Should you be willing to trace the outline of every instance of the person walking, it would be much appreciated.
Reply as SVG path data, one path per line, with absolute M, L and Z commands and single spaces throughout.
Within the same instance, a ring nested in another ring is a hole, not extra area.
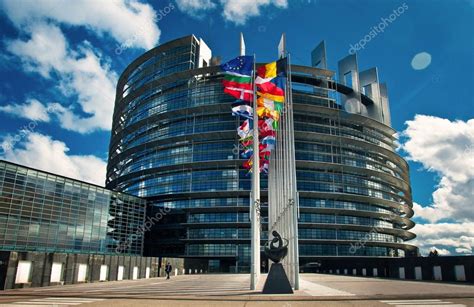
M 166 266 L 165 265 L 165 270 L 167 277 L 166 279 L 170 279 L 170 274 L 172 270 L 172 267 L 170 263 L 168 262 Z

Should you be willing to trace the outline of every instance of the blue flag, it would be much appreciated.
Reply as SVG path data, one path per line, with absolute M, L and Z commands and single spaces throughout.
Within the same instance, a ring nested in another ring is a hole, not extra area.
M 234 59 L 226 63 L 220 65 L 220 68 L 224 71 L 228 73 L 249 76 L 253 75 L 252 74 L 254 62 L 253 64 L 253 56 L 239 56 Z

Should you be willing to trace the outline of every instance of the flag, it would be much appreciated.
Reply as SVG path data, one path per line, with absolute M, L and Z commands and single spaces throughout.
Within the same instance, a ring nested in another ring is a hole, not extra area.
M 253 61 L 253 56 L 239 56 L 234 59 L 226 63 L 220 65 L 221 70 L 222 70 L 228 74 L 231 74 L 239 76 L 246 76 L 248 77 L 252 75 L 254 60 Z
M 278 121 L 275 120 L 271 118 L 267 118 L 265 119 L 261 119 L 258 121 L 258 125 L 259 131 L 267 131 L 271 130 L 272 131 L 276 131 L 278 128 Z
M 243 36 L 241 33 L 241 53 L 242 55 L 219 66 L 225 73 L 223 81 L 224 92 L 232 96 L 238 100 L 232 104 L 232 114 L 235 116 L 240 116 L 247 119 L 238 127 L 237 132 L 241 139 L 240 140 L 244 150 L 240 153 L 242 157 L 247 158 L 253 156 L 253 138 L 252 121 L 254 114 L 253 106 L 251 106 L 246 102 L 253 102 L 254 98 L 254 86 L 253 82 L 254 64 L 254 57 L 248 56 L 244 56 L 245 51 L 245 46 L 243 40 Z M 248 169 L 252 167 L 252 163 L 251 158 L 244 163 L 244 167 Z
M 280 117 L 280 113 L 276 111 L 272 111 L 264 107 L 257 107 L 257 113 L 260 119 L 265 117 L 275 119 L 273 120 L 278 121 Z
M 273 145 L 274 147 L 275 143 L 275 137 L 273 136 L 266 136 L 268 137 L 264 137 L 261 141 L 262 144 L 269 145 Z
M 252 134 L 251 124 L 251 120 L 250 119 L 246 119 L 240 126 L 237 131 L 238 135 L 242 138 L 244 138 Z
M 237 99 L 248 101 L 253 101 L 253 90 L 249 90 L 236 87 L 225 87 L 224 90 L 224 92 L 232 96 Z
M 268 81 L 256 80 L 257 88 L 257 92 L 260 97 L 275 101 L 280 103 L 284 102 L 285 89 L 285 78 L 283 77 L 277 76 Z M 261 81 L 263 83 L 257 83 Z
M 260 66 L 257 70 L 257 75 L 263 79 L 274 78 L 278 76 L 286 77 L 287 73 L 287 58 L 283 58 L 283 59 Z
M 246 138 L 240 140 L 243 147 L 248 147 L 252 145 L 253 143 L 253 136 L 250 136 Z
M 241 137 L 239 138 L 244 139 L 252 135 L 253 133 L 253 129 L 251 129 L 247 131 L 239 130 L 238 128 L 237 134 Z
M 285 78 L 287 74 L 287 59 L 285 58 L 274 62 L 273 62 L 260 66 L 257 71 L 257 77 L 255 81 L 258 91 L 259 96 L 275 101 L 280 102 L 284 102 L 284 90 Z
M 252 119 L 253 115 L 253 109 L 251 106 L 245 105 L 239 105 L 241 106 L 232 107 L 232 114 L 235 116 L 241 116 L 245 118 Z
M 253 95 L 252 74 L 254 63 L 254 58 L 251 56 L 240 56 L 224 64 L 220 65 L 221 70 L 225 72 L 224 81 L 223 79 L 224 92 L 240 100 L 253 101 Z
M 260 151 L 259 155 L 260 159 L 267 160 L 269 160 L 270 156 L 270 151 Z
M 257 70 L 258 76 L 255 81 L 257 88 L 257 93 L 259 96 L 257 100 L 257 107 L 255 111 L 259 117 L 258 126 L 260 137 L 259 156 L 261 160 L 260 168 L 260 172 L 268 173 L 270 156 L 275 147 L 276 137 L 276 131 L 278 127 L 278 122 L 280 118 L 280 114 L 283 110 L 283 103 L 285 99 L 285 90 L 287 63 L 285 58 L 281 60 L 264 65 Z
M 264 107 L 269 110 L 281 112 L 283 109 L 283 103 L 274 101 L 263 97 L 259 97 L 257 100 L 257 103 L 258 107 Z
M 253 90 L 252 80 L 251 76 L 240 76 L 228 73 L 225 74 L 223 82 L 224 87 L 239 88 L 249 90 Z
M 243 167 L 251 172 L 251 171 L 253 164 L 253 155 L 252 157 L 243 163 Z M 260 171 L 265 170 L 263 169 L 268 169 L 269 160 L 262 158 L 260 158 Z M 268 166 L 265 166 L 266 165 Z
M 259 136 L 261 136 L 263 138 L 269 136 L 277 137 L 276 136 L 276 132 L 272 130 L 268 130 L 266 131 L 261 131 L 259 132 Z
M 273 99 L 269 97 L 266 98 L 280 102 L 283 102 L 285 92 L 284 87 L 285 89 L 285 78 L 280 76 L 276 76 L 270 80 L 257 77 L 256 82 L 257 88 L 259 93 L 261 93 L 260 96 L 265 97 L 263 94 L 268 94 L 274 96 L 282 96 L 281 100 Z
M 260 144 L 259 147 L 260 152 L 271 152 L 274 148 L 274 144 Z
M 243 105 L 251 106 L 251 104 L 247 101 L 242 100 L 238 99 L 239 100 L 234 100 L 236 101 L 232 102 L 231 106 L 234 107 L 240 106 Z
M 252 168 L 253 164 L 253 159 L 251 156 L 251 158 L 244 162 L 243 165 L 244 168 L 249 170 L 250 169 Z
M 247 159 L 251 157 L 253 153 L 253 149 L 251 147 L 249 148 L 244 149 L 244 150 L 241 154 L 242 157 Z
M 275 95 L 258 91 L 257 90 L 257 94 L 261 97 L 262 97 L 273 100 L 279 102 L 284 102 L 284 96 L 279 95 Z
M 259 136 L 261 137 L 265 137 L 270 135 L 275 136 L 276 136 L 276 129 L 274 129 L 273 124 L 277 122 L 271 118 L 268 118 L 263 120 L 264 119 L 259 120 L 259 127 L 258 125 L 259 132 Z

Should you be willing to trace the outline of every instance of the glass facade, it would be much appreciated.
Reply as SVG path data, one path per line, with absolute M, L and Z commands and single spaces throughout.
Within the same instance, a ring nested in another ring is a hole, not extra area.
M 31 251 L 94 254 L 122 254 L 141 255 L 143 248 L 143 234 L 140 230 L 144 222 L 146 205 L 145 200 L 126 194 L 112 191 L 90 184 L 32 169 L 0 160 L 0 250 L 11 251 Z
M 217 66 L 201 67 L 198 60 L 202 55 L 202 41 L 193 36 L 187 36 L 156 47 L 134 61 L 123 73 L 118 83 L 107 173 L 107 187 L 146 198 L 148 202 L 147 216 L 154 216 L 167 207 L 168 211 L 145 236 L 145 254 L 152 256 L 202 257 L 212 260 L 232 259 L 235 270 L 248 271 L 249 256 L 249 229 L 248 212 L 251 177 L 243 170 L 238 148 L 239 142 L 235 131 L 241 122 L 230 111 L 233 98 L 223 93 L 222 76 Z M 404 242 L 415 237 L 409 230 L 414 224 L 410 219 L 413 214 L 407 163 L 396 153 L 395 132 L 392 128 L 370 117 L 346 113 L 336 98 L 339 94 L 332 71 L 296 66 L 292 68 L 297 184 L 300 197 L 300 263 L 322 256 L 346 255 L 351 256 L 403 256 L 406 251 L 412 251 L 416 248 Z M 266 213 L 269 205 L 266 200 L 267 181 L 262 176 L 262 214 L 263 226 L 262 245 L 266 239 Z M 363 241 L 356 250 L 352 246 Z

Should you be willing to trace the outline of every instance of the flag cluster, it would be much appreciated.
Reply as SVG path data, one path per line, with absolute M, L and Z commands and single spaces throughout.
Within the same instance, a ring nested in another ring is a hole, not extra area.
M 224 92 L 232 96 L 237 99 L 232 106 L 232 115 L 241 117 L 245 119 L 238 129 L 237 132 L 240 138 L 241 150 L 241 156 L 248 160 L 243 164 L 244 168 L 251 170 L 254 156 L 253 151 L 253 129 L 259 129 L 259 146 L 260 172 L 268 172 L 270 152 L 275 148 L 276 133 L 285 98 L 285 88 L 287 65 L 286 58 L 281 60 L 264 65 L 257 70 L 255 80 L 253 80 L 253 74 L 254 58 L 250 56 L 240 56 L 220 66 L 225 73 L 223 82 L 224 88 Z M 254 99 L 254 86 L 253 82 L 255 82 L 258 96 L 256 106 L 251 105 Z M 257 112 L 258 118 L 258 124 L 254 128 L 253 119 L 253 111 Z
M 259 147 L 260 165 L 260 170 L 267 173 L 269 166 L 269 159 L 271 151 L 275 148 L 276 133 L 281 113 L 283 109 L 285 98 L 285 87 L 287 72 L 287 58 L 258 67 L 256 80 L 255 81 L 257 88 L 257 106 L 258 124 L 260 143 Z
M 254 99 L 253 69 L 254 67 L 254 58 L 250 56 L 240 56 L 220 66 L 225 73 L 224 80 L 223 79 L 224 92 L 232 96 L 237 99 L 232 105 L 232 114 L 245 119 L 238 129 L 237 132 L 240 138 L 240 155 L 244 158 L 249 160 L 244 163 L 244 167 L 248 169 L 252 167 L 253 151 L 253 114 L 254 110 L 251 104 Z

